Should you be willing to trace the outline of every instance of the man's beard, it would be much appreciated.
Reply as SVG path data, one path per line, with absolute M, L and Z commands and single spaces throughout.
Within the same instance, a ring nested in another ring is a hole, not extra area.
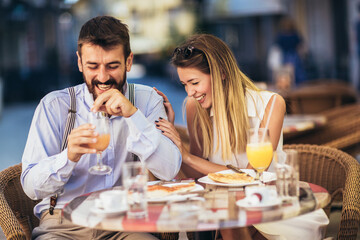
M 111 78 L 104 83 L 102 83 L 96 79 L 91 80 L 91 83 L 88 83 L 86 80 L 84 73 L 82 73 L 84 81 L 86 84 L 90 93 L 93 95 L 94 101 L 98 96 L 98 95 L 95 90 L 95 88 L 97 84 L 102 84 L 111 85 L 113 86 L 109 89 L 117 89 L 121 92 L 123 93 L 123 87 L 126 81 L 127 75 L 125 70 L 122 80 L 118 83 L 116 82 L 114 78 Z

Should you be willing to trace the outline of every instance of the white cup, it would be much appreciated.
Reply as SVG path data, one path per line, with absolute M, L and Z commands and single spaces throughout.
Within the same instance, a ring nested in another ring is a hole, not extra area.
M 123 184 L 127 192 L 127 202 L 128 206 L 127 217 L 130 218 L 145 218 L 147 215 L 147 197 L 146 199 L 147 187 L 148 173 L 146 167 L 140 162 L 128 162 L 123 165 L 122 178 Z
M 268 204 L 272 202 L 277 199 L 277 191 L 275 186 L 246 186 L 245 191 L 246 199 L 248 200 L 250 205 L 255 205 Z
M 298 151 L 291 149 L 286 149 L 288 150 L 278 151 L 276 154 L 275 160 L 276 164 L 276 170 L 277 178 L 276 183 L 278 195 L 284 200 L 294 200 L 298 199 L 299 193 L 299 172 Z
M 96 199 L 95 202 L 96 207 L 104 209 L 106 211 L 115 211 L 126 210 L 127 208 L 127 197 L 126 193 L 128 193 L 124 190 L 110 190 L 102 192 L 99 195 L 99 199 Z

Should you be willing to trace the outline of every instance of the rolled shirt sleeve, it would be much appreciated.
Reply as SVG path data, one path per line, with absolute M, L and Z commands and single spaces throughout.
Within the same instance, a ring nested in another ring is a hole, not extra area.
M 147 119 L 142 112 L 138 110 L 137 112 L 130 117 L 126 119 L 126 121 L 129 127 L 130 134 L 128 138 L 127 147 L 128 151 L 135 154 L 144 162 L 147 167 L 157 178 L 169 180 L 175 177 L 179 170 L 181 165 L 181 154 L 179 150 L 173 142 L 165 136 L 157 129 L 156 129 L 154 121 Z M 166 115 L 161 117 L 166 118 Z

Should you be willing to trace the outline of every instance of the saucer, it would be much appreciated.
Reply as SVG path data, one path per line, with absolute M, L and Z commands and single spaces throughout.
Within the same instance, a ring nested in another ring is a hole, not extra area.
M 237 206 L 242 208 L 246 208 L 246 210 L 254 211 L 258 211 L 258 210 L 262 211 L 263 210 L 267 210 L 272 209 L 278 206 L 282 203 L 282 200 L 279 198 L 270 199 L 272 200 L 265 203 L 261 203 L 254 205 L 250 204 L 249 200 L 246 198 L 243 199 L 239 200 L 236 203 Z
M 108 210 L 101 208 L 93 206 L 95 207 L 91 208 L 91 212 L 97 215 L 110 217 L 119 215 L 124 214 L 126 213 L 127 209 L 128 208 L 114 209 Z

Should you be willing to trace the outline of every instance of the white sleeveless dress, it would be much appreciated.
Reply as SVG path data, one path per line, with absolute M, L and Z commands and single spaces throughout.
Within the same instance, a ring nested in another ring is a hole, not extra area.
M 324 230 L 329 223 L 328 218 L 323 210 L 319 209 L 317 211 L 300 216 L 288 219 L 271 223 L 267 223 L 254 225 L 267 239 L 276 240 L 298 240 L 310 239 L 315 240 L 324 238 L 323 237 Z M 251 127 L 259 127 L 264 115 L 266 106 L 271 98 L 275 93 L 267 91 L 258 92 L 251 90 L 247 90 L 246 95 L 246 101 L 250 126 Z M 215 152 L 209 157 L 209 161 L 221 165 L 231 164 L 244 169 L 248 164 L 248 160 L 245 152 L 236 155 L 232 154 L 232 159 L 224 161 L 221 155 L 221 145 L 219 145 L 219 151 Z M 283 135 L 282 132 L 278 143 L 277 150 L 282 150 L 283 142 Z M 274 163 L 272 162 L 268 170 L 269 171 L 275 171 Z M 216 149 L 216 139 L 217 141 L 216 131 L 214 131 L 214 149 Z

